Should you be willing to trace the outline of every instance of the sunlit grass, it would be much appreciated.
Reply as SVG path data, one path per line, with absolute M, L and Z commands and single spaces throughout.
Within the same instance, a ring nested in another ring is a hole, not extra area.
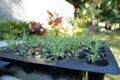
M 120 36 L 119 35 L 120 33 L 118 32 L 106 31 L 108 32 L 102 32 L 99 34 L 98 34 L 100 37 L 100 39 L 106 41 L 106 42 L 110 48 L 117 62 L 119 67 L 120 67 Z M 114 75 L 106 74 L 105 79 L 103 80 L 120 80 L 120 75 Z

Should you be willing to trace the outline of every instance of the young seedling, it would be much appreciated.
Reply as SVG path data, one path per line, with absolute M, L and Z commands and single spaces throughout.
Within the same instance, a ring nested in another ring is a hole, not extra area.
M 89 60 L 92 64 L 93 63 L 98 60 L 101 60 L 102 59 L 98 53 L 98 51 L 101 46 L 101 42 L 95 41 L 97 42 L 94 42 L 90 43 L 89 47 L 91 50 L 87 55 L 88 62 Z

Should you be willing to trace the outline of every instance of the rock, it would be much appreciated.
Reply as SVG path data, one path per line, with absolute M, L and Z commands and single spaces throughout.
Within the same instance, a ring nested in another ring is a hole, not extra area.
M 6 75 L 4 75 L 0 77 L 0 80 L 23 80 L 12 76 Z

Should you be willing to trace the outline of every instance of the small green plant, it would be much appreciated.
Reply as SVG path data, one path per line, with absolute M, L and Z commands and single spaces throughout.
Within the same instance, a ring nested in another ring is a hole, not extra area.
M 99 50 L 99 48 L 100 48 L 102 43 L 99 41 L 94 42 L 90 43 L 89 47 L 90 49 L 90 51 L 87 55 L 88 62 L 89 60 L 92 64 L 93 63 L 98 60 L 101 60 L 103 58 L 99 56 L 101 55 L 98 54 Z
M 50 51 L 52 56 L 53 56 L 55 60 L 58 60 L 59 57 L 63 58 L 64 56 L 63 50 L 64 46 L 65 45 L 60 42 L 62 42 L 62 38 L 61 37 L 57 37 L 52 39 L 54 40 L 50 43 L 49 47 L 48 47 Z
M 15 50 L 16 44 L 17 43 L 13 40 L 9 41 L 7 41 L 8 45 L 8 48 L 12 50 Z
M 17 45 L 17 41 L 15 41 L 15 36 L 10 36 L 9 34 L 7 35 L 8 37 L 7 36 L 5 41 L 8 45 L 7 46 L 7 48 L 14 51 L 16 46 L 17 46 L 16 43 Z
M 23 44 L 22 43 L 20 49 L 19 47 L 20 51 L 19 55 L 23 56 L 27 56 L 28 54 L 28 47 L 27 47 Z
M 27 56 L 28 55 L 29 47 L 30 49 L 29 41 L 30 43 L 29 39 L 30 41 L 30 37 L 27 32 L 23 32 L 22 36 L 20 36 L 22 37 L 17 39 L 18 42 L 16 48 L 20 49 L 18 50 L 20 51 L 16 53 L 16 55 Z

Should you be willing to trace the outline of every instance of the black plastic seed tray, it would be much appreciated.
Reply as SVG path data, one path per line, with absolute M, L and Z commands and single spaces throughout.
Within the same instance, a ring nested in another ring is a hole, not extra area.
M 10 62 L 10 60 L 19 61 L 25 62 L 29 63 L 42 65 L 53 66 L 60 68 L 63 68 L 70 69 L 83 71 L 94 72 L 108 74 L 120 74 L 120 68 L 119 68 L 117 63 L 111 51 L 107 45 L 105 44 L 107 43 L 104 43 L 105 49 L 106 51 L 104 52 L 106 55 L 105 59 L 104 57 L 103 64 L 107 61 L 107 64 L 106 65 L 102 65 L 96 64 L 98 65 L 94 64 L 89 64 L 86 60 L 85 58 L 81 59 L 76 58 L 72 57 L 74 58 L 67 58 L 63 60 L 59 61 L 56 61 L 46 62 L 45 58 L 40 58 L 40 56 L 31 57 L 31 56 L 26 57 L 13 55 L 13 53 L 0 53 L 1 60 L 2 59 L 7 60 L 7 58 Z

